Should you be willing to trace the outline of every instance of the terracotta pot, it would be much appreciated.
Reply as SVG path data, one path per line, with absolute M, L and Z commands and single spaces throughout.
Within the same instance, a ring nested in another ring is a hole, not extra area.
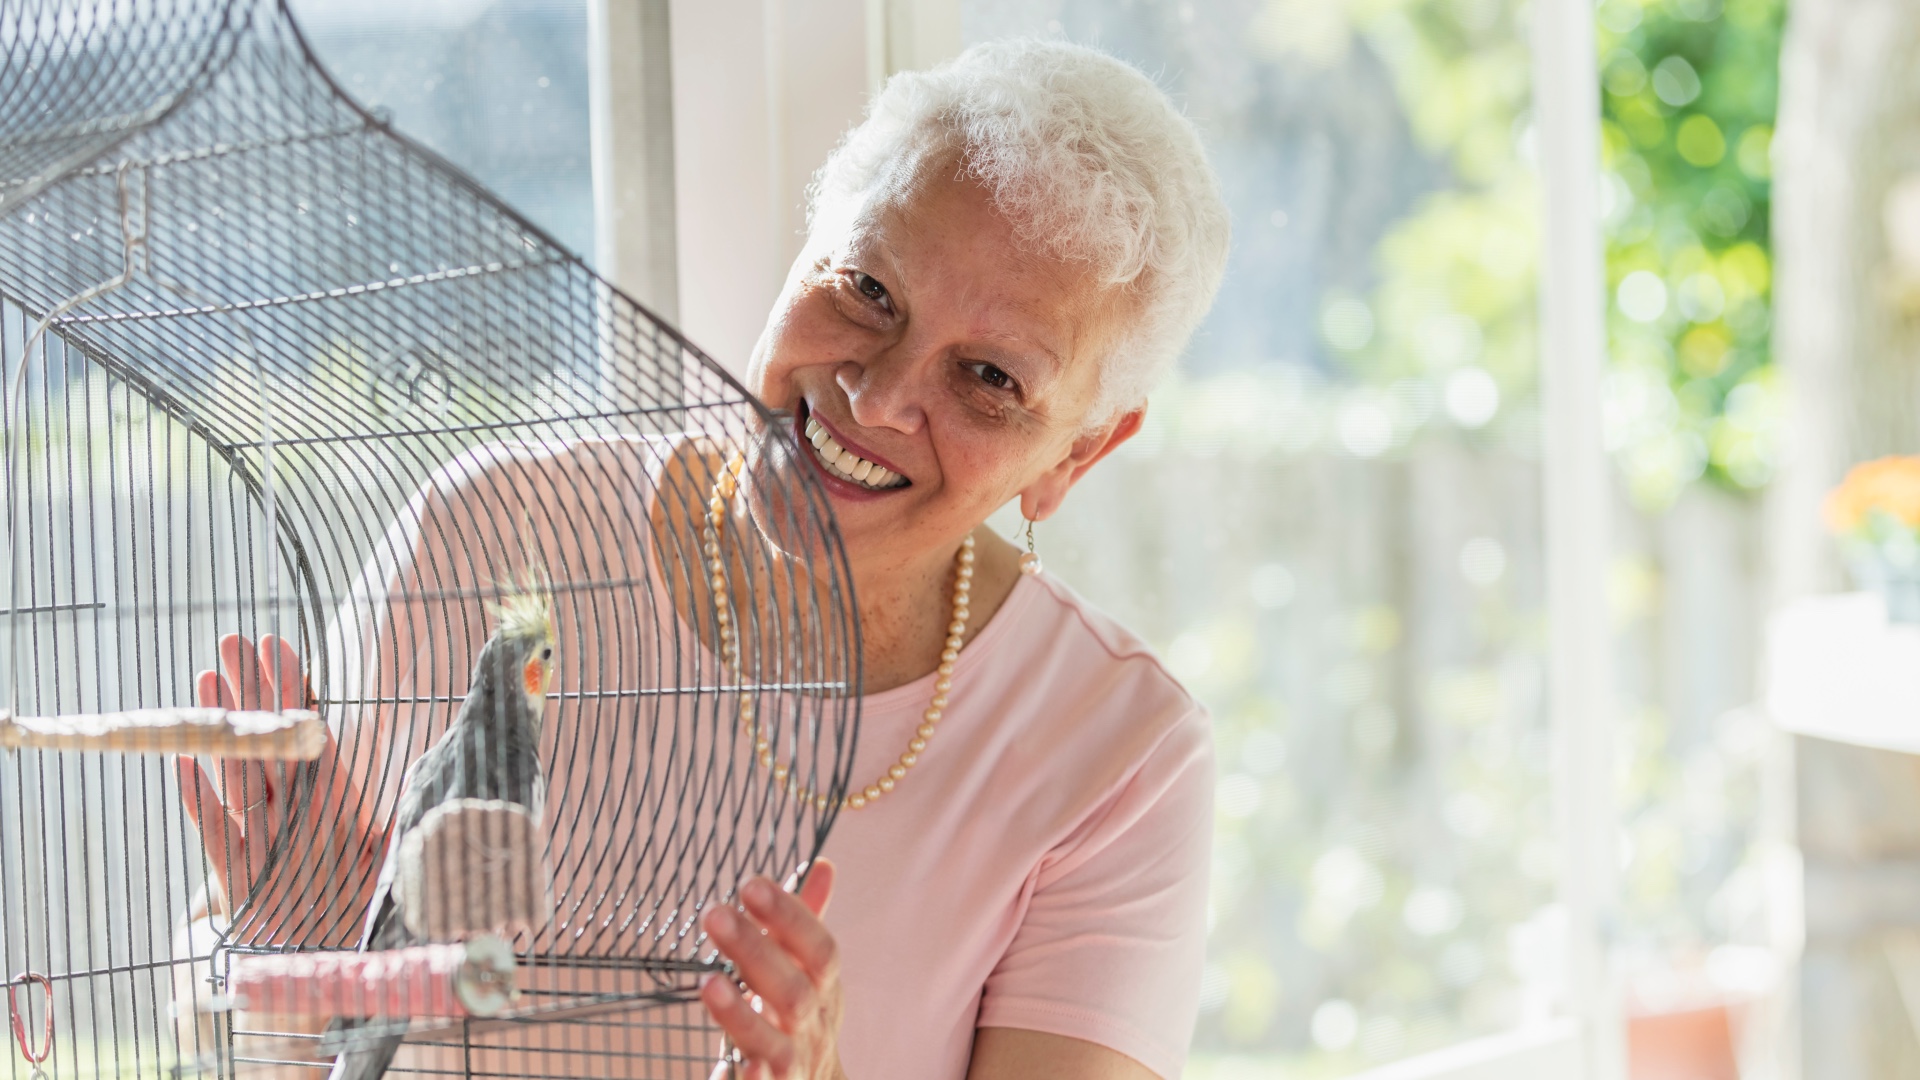
M 1739 1080 L 1731 1009 L 1725 1002 L 1665 1010 L 1634 1013 L 1627 1018 L 1628 1077 L 1632 1080 Z

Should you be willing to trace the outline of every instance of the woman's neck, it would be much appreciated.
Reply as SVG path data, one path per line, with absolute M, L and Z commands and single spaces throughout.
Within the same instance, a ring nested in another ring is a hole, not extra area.
M 938 666 L 952 611 L 956 549 L 908 564 L 877 567 L 864 573 L 855 567 L 855 594 L 859 603 L 861 623 L 863 692 L 871 694 L 902 686 L 930 674 Z M 975 530 L 976 552 L 965 639 L 971 641 L 1005 602 L 1019 579 L 1018 550 L 996 533 L 984 526 Z

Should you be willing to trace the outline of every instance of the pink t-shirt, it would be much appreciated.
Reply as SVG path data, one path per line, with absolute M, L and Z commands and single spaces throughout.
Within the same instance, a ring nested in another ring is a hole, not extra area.
M 959 657 L 940 732 L 900 788 L 867 810 L 840 813 L 825 847 L 841 873 L 827 920 L 842 945 L 847 1007 L 841 1056 L 852 1080 L 963 1078 L 977 1027 L 1018 1027 L 1107 1045 L 1169 1078 L 1180 1073 L 1197 1009 L 1210 844 L 1212 772 L 1209 720 L 1143 644 L 1053 578 L 1024 579 Z M 329 629 L 329 701 L 369 703 L 332 711 L 343 757 L 368 794 L 366 820 L 381 821 L 398 793 L 400 771 L 429 744 L 464 691 L 468 660 L 488 632 L 474 595 L 511 577 L 523 539 L 499 521 L 516 522 L 548 557 L 555 581 L 644 582 L 558 590 L 554 599 L 561 673 L 543 737 L 558 916 L 536 939 L 536 951 L 564 954 L 528 972 L 566 992 L 633 993 L 636 974 L 571 968 L 564 955 L 670 951 L 686 959 L 704 948 L 686 899 L 723 894 L 746 872 L 726 851 L 804 847 L 792 814 L 746 824 L 778 832 L 719 852 L 679 840 L 714 831 L 715 800 L 689 802 L 689 776 L 713 774 L 735 790 L 766 781 L 749 757 L 725 746 L 735 727 L 699 710 L 732 709 L 724 700 L 620 696 L 641 685 L 702 685 L 715 679 L 712 660 L 674 616 L 644 524 L 673 441 L 638 438 L 497 444 L 475 449 L 437 470 L 391 526 Z M 717 1046 L 695 1004 L 663 1016 L 637 1015 L 638 1032 L 611 1025 L 474 1035 L 474 1047 L 408 1045 L 396 1067 L 443 1067 L 455 1053 L 498 1073 L 638 1076 L 637 1045 L 693 1071 Z M 864 786 L 900 755 L 933 694 L 933 676 L 863 699 L 853 781 Z M 644 883 L 665 881 L 672 895 L 647 893 Z M 663 947 L 640 937 L 674 933 Z
M 842 946 L 847 1010 L 841 1054 L 849 1078 L 962 1078 L 976 1027 L 1014 1027 L 1088 1040 L 1127 1054 L 1165 1078 L 1180 1075 L 1196 1015 L 1204 936 L 1213 772 L 1209 719 L 1140 641 L 1051 577 L 1023 578 L 1004 605 L 961 654 L 939 733 L 912 774 L 877 805 L 840 816 L 825 848 L 841 872 L 826 920 Z M 901 753 L 932 693 L 932 676 L 864 699 L 854 779 L 863 784 Z

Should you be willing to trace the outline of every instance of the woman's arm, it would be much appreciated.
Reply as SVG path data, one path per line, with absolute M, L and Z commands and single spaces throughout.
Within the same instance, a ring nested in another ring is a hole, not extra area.
M 1131 1058 L 1109 1048 L 1080 1039 L 1016 1028 L 980 1028 L 976 1033 L 967 1080 L 1157 1080 L 1156 1074 Z
M 823 858 L 796 895 L 785 893 L 766 878 L 756 878 L 740 890 L 745 913 L 726 908 L 711 910 L 702 921 L 712 940 L 735 964 L 750 994 L 762 1000 L 759 1009 L 727 979 L 711 978 L 702 984 L 701 995 L 712 1015 L 742 1054 L 749 1080 L 847 1080 L 839 1062 L 838 1037 L 843 1010 L 836 943 L 821 918 L 833 886 L 834 866 Z M 1089 1041 L 1017 1028 L 982 1028 L 976 1033 L 967 1080 L 1158 1080 L 1156 1074 L 1128 1056 Z M 724 1064 L 713 1076 L 727 1076 Z

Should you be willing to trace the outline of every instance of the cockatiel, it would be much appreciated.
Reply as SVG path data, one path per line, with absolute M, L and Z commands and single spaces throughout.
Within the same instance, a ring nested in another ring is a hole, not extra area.
M 396 812 L 387 855 L 375 887 L 360 950 L 390 950 L 423 943 L 407 925 L 406 899 L 394 886 L 397 865 L 408 833 L 435 807 L 459 799 L 500 800 L 525 806 L 537 826 L 543 817 L 546 783 L 538 752 L 542 715 L 555 667 L 555 637 L 549 593 L 536 572 L 529 571 L 524 582 L 493 608 L 500 623 L 477 657 L 468 692 L 454 721 L 437 741 L 408 769 Z M 339 1053 L 330 1080 L 377 1080 L 384 1075 L 403 1039 L 397 1035 Z M 329 1026 L 328 1036 L 334 1039 L 367 1021 L 340 1017 Z

